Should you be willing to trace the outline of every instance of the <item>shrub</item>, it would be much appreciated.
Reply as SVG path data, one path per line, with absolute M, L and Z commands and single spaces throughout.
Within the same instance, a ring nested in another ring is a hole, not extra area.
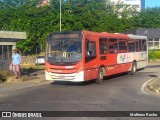
M 7 79 L 7 71 L 3 70 L 3 72 L 1 69 L 0 74 L 0 83 L 6 81 Z
M 157 61 L 155 60 L 160 59 L 160 51 L 149 51 L 148 56 L 149 60 L 152 61 Z

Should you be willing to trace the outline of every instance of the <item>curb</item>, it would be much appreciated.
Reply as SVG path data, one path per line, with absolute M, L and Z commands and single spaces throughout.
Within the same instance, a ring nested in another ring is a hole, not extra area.
M 149 80 L 142 85 L 141 90 L 143 93 L 147 94 L 151 94 L 160 95 L 160 87 L 155 87 L 154 84 L 156 82 L 160 79 L 160 77 L 156 78 L 154 78 Z
M 147 87 L 149 90 L 155 93 L 160 94 L 160 87 L 154 87 L 156 86 L 152 85 L 160 79 L 160 77 L 155 79 L 154 79 L 151 81 L 152 82 L 148 84 Z
M 147 90 L 148 90 L 147 85 L 153 81 L 153 79 L 148 80 L 147 82 L 143 83 L 143 85 L 141 87 L 141 91 L 146 94 L 148 94 L 148 92 L 146 92 L 145 88 L 147 88 Z

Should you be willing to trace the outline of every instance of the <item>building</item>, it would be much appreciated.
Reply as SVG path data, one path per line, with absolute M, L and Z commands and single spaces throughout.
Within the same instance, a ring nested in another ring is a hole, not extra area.
M 16 42 L 20 40 L 26 39 L 26 34 L 25 32 L 21 32 L 5 31 L 0 31 L 0 70 L 8 69 L 9 63 L 11 60 L 12 54 L 12 50 L 16 48 Z
M 158 29 L 143 29 L 129 30 L 122 33 L 124 33 L 128 34 L 141 35 L 147 36 L 148 40 L 148 46 L 149 50 L 160 50 L 160 28 Z
M 141 0 L 141 8 L 144 9 L 145 9 L 145 0 Z
M 119 2 L 123 2 L 122 3 L 131 5 L 133 7 L 138 11 L 139 11 L 144 8 L 145 8 L 145 0 L 111 0 L 109 1 L 115 4 Z

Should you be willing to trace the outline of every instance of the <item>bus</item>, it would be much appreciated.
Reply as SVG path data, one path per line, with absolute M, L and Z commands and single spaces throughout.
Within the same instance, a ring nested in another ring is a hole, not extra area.
M 95 80 L 99 84 L 103 82 L 104 76 L 108 76 L 120 73 L 127 72 L 131 74 L 135 74 L 138 69 L 145 68 L 147 64 L 148 58 L 147 41 L 147 37 L 143 36 L 128 34 L 101 32 L 101 33 L 89 31 L 67 31 L 63 32 L 56 32 L 48 34 L 47 39 L 46 53 L 45 64 L 45 76 L 46 80 L 61 81 L 66 81 L 79 82 L 91 80 Z

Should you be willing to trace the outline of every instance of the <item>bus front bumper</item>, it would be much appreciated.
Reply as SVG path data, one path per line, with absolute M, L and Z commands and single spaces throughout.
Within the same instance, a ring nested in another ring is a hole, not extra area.
M 46 80 L 59 81 L 67 81 L 76 82 L 80 82 L 84 81 L 84 72 L 82 71 L 78 73 L 64 74 L 54 73 L 45 71 L 45 74 Z

